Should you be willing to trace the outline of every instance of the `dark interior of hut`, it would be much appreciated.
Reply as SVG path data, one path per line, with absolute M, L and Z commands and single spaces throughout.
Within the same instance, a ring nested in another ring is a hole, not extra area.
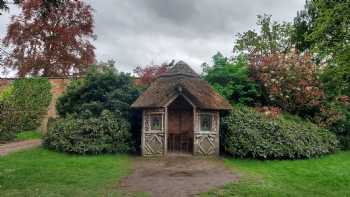
M 168 152 L 192 153 L 193 149 L 193 133 L 194 129 L 193 118 L 193 106 L 182 96 L 178 96 L 168 107 L 168 148 Z

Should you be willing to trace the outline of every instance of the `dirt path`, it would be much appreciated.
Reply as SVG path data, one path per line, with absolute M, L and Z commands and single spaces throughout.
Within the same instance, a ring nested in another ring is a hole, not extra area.
M 30 140 L 15 142 L 0 145 L 0 156 L 3 156 L 13 152 L 30 148 L 37 147 L 41 145 L 41 141 L 40 139 L 36 139 L 34 140 Z
M 134 170 L 133 174 L 125 178 L 120 182 L 119 187 L 123 190 L 133 192 L 147 192 L 153 197 L 159 197 L 168 196 L 177 197 L 193 196 L 196 194 L 210 190 L 224 185 L 231 182 L 237 181 L 240 178 L 230 170 L 226 168 L 220 159 L 208 159 L 189 156 L 170 156 L 172 157 L 158 158 L 137 158 L 134 162 Z

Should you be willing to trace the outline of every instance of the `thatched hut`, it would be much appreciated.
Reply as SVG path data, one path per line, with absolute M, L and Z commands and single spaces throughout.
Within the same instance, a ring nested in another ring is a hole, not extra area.
M 180 61 L 173 66 L 168 72 L 159 76 L 141 96 L 132 104 L 132 108 L 142 109 L 142 134 L 141 145 L 142 155 L 164 155 L 170 152 L 175 152 L 190 153 L 196 155 L 219 155 L 219 121 L 220 119 L 219 112 L 223 110 L 231 110 L 231 105 L 210 86 L 207 82 L 203 80 L 184 62 Z

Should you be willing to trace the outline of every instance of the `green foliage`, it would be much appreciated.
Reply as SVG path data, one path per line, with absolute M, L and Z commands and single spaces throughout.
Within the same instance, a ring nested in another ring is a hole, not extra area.
M 132 112 L 130 106 L 134 100 L 138 97 L 139 91 L 135 86 L 133 82 L 133 78 L 128 74 L 117 71 L 111 67 L 104 66 L 97 69 L 96 67 L 92 67 L 83 79 L 78 79 L 71 82 L 66 91 L 58 100 L 56 108 L 61 117 L 73 116 L 78 118 L 80 122 L 82 119 L 99 118 L 104 110 L 108 110 L 118 119 L 124 118 L 122 119 L 131 123 L 131 127 L 134 150 L 138 149 L 139 143 L 139 131 L 141 126 L 140 123 L 140 114 L 137 112 Z
M 18 128 L 15 120 L 17 119 L 16 116 L 17 115 L 13 110 L 12 108 L 11 108 L 5 103 L 1 101 L 0 102 L 0 143 L 10 141 L 14 139 L 15 137 L 16 132 Z
M 19 131 L 27 131 L 37 129 L 40 125 L 42 121 L 43 115 L 47 112 L 47 108 L 51 100 L 51 85 L 47 78 L 29 78 L 27 79 L 22 79 L 16 80 L 9 86 L 5 90 L 1 92 L 0 97 L 1 108 L 0 117 L 0 136 L 2 136 L 0 140 L 7 141 L 11 140 L 15 138 L 15 133 Z
M 292 45 L 291 38 L 293 31 L 293 26 L 289 23 L 286 22 L 280 23 L 271 20 L 272 15 L 258 15 L 258 19 L 257 24 L 260 28 L 259 32 L 252 30 L 237 35 L 237 39 L 235 43 L 234 50 L 239 53 L 243 53 L 248 54 L 253 52 L 261 55 L 265 55 L 270 54 L 274 52 L 282 52 L 286 51 L 290 49 Z
M 13 93 L 14 89 L 15 88 L 11 85 L 10 85 L 6 87 L 0 92 L 0 102 L 5 102 L 3 101 L 8 100 L 9 96 L 10 98 Z
M 302 50 L 308 49 L 314 51 L 318 61 L 324 61 L 328 64 L 322 73 L 321 78 L 324 82 L 326 91 L 329 97 L 344 95 L 350 96 L 350 44 L 348 41 L 350 37 L 350 5 L 349 1 L 310 0 L 306 0 L 306 5 L 304 10 L 300 11 L 298 15 L 295 19 L 294 26 L 298 30 L 295 34 L 297 46 Z
M 225 121 L 228 126 L 227 132 L 224 137 L 224 147 L 227 152 L 235 156 L 247 158 L 266 159 L 296 159 L 309 158 L 331 153 L 335 151 L 337 143 L 335 135 L 309 122 L 303 121 L 295 121 L 288 118 L 281 117 L 274 119 L 267 118 L 264 114 L 259 113 L 251 109 L 244 107 L 236 107 Z
M 248 68 L 246 59 L 242 56 L 237 57 L 235 60 L 230 60 L 222 55 L 221 53 L 217 53 L 213 58 L 214 65 L 212 67 L 208 67 L 204 68 L 204 79 L 208 81 L 220 94 L 233 103 L 240 103 L 249 105 L 253 105 L 258 102 L 259 102 L 260 94 L 259 88 L 255 82 L 249 78 Z
M 329 99 L 330 98 L 334 98 L 338 96 L 345 95 L 350 97 L 350 63 L 346 62 L 346 63 L 342 64 L 332 65 L 327 66 L 320 75 L 320 79 L 323 81 L 325 91 Z M 349 61 L 350 62 L 350 58 Z
M 94 66 L 86 75 L 84 79 L 79 79 L 71 82 L 64 95 L 59 98 L 57 102 L 57 112 L 63 117 L 69 114 L 76 114 L 80 117 L 88 118 L 89 117 L 97 117 L 101 114 L 103 110 L 108 110 L 116 116 L 122 116 L 128 120 L 130 117 L 130 104 L 138 97 L 138 91 L 133 84 L 132 78 L 129 74 L 121 73 L 109 67 L 99 71 Z
M 306 51 L 304 50 L 310 49 L 314 42 L 308 39 L 307 40 L 307 35 L 311 33 L 312 31 L 312 27 L 314 26 L 316 15 L 316 9 L 312 1 L 308 0 L 306 0 L 305 4 L 304 9 L 297 12 L 297 16 L 294 19 L 294 24 L 293 22 L 294 30 L 292 36 L 292 41 L 296 48 L 301 51 Z
M 108 111 L 102 111 L 100 118 L 92 117 L 85 119 L 75 118 L 68 116 L 63 119 L 59 119 L 51 123 L 48 133 L 44 138 L 44 144 L 47 148 L 59 151 L 71 153 L 84 154 L 116 153 L 124 153 L 130 151 L 131 143 L 130 124 L 125 119 L 116 117 Z
M 317 122 L 321 125 L 327 128 L 331 131 L 336 134 L 338 139 L 339 139 L 340 145 L 342 149 L 349 150 L 350 148 L 350 104 L 348 103 L 346 104 L 338 102 L 330 102 L 332 103 L 327 103 L 324 110 L 320 110 L 322 111 L 315 117 L 316 121 Z

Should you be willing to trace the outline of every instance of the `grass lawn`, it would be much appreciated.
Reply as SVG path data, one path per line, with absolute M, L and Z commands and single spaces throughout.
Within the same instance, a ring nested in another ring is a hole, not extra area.
M 61 154 L 40 148 L 35 149 L 14 153 L 4 157 L 0 157 L 0 196 L 45 196 L 45 197 L 60 196 L 124 196 L 116 188 L 119 179 L 129 173 L 131 169 L 131 161 L 128 155 L 81 156 Z
M 340 152 L 336 154 L 323 157 L 318 159 L 291 161 L 262 161 L 250 160 L 228 159 L 225 160 L 226 164 L 236 172 L 240 173 L 242 177 L 238 183 L 228 185 L 222 189 L 213 191 L 203 195 L 206 196 L 276 196 L 326 196 L 328 197 L 333 196 L 335 197 L 350 196 L 350 151 L 345 152 Z
M 25 132 L 20 132 L 16 134 L 16 139 L 14 140 L 18 141 L 21 141 L 34 139 L 38 139 L 42 138 L 42 134 L 38 131 L 23 131 Z

